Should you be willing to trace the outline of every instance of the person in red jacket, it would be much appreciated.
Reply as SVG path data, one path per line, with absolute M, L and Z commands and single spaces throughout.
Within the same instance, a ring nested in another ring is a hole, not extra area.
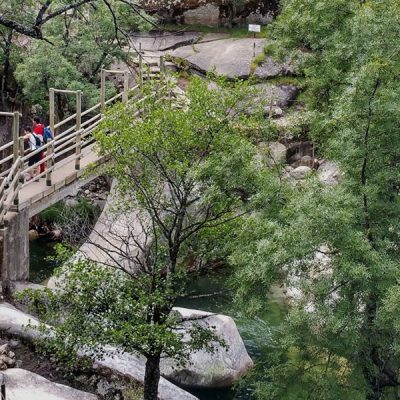
M 33 132 L 38 135 L 40 135 L 43 139 L 44 133 L 44 126 L 41 122 L 40 118 L 38 117 L 34 117 L 32 122 L 33 126 Z M 44 172 L 46 168 L 45 162 L 41 164 L 40 165 L 40 170 L 39 172 L 40 174 Z M 45 152 L 44 151 L 40 153 L 40 160 L 44 159 L 46 156 Z

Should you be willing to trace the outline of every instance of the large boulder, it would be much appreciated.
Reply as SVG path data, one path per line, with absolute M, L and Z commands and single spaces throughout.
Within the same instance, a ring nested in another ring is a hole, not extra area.
M 255 42 L 255 51 L 256 55 L 262 53 L 265 42 L 265 39 L 241 38 L 243 39 L 226 39 L 200 43 L 190 46 L 181 47 L 168 53 L 171 58 L 175 62 L 183 60 L 192 68 L 197 71 L 204 74 L 211 72 L 234 79 L 238 78 L 247 79 L 250 75 L 251 65 L 253 57 L 253 46 Z
M 40 334 L 37 328 L 39 327 L 39 322 L 36 318 L 17 309 L 13 306 L 7 303 L 0 303 L 0 331 L 5 333 L 9 335 L 15 336 L 31 341 L 37 340 L 40 336 Z
M 183 12 L 183 19 L 185 24 L 196 25 L 194 24 L 203 25 L 218 25 L 220 17 L 220 11 L 218 6 L 214 4 L 205 4 L 193 9 Z
M 145 364 L 145 360 L 142 356 L 124 353 L 116 355 L 114 351 L 110 348 L 109 352 L 106 353 L 103 358 L 95 361 L 93 367 L 105 375 L 122 376 L 135 382 L 143 383 L 144 379 Z M 30 342 L 34 342 L 41 336 L 38 330 L 39 322 L 36 318 L 17 309 L 13 306 L 7 303 L 0 303 L 0 331 L 16 337 L 21 338 Z M 196 400 L 196 397 L 174 385 L 161 377 L 159 389 L 159 400 Z M 29 397 L 16 397 L 17 400 L 35 399 L 28 396 Z M 71 399 L 82 399 L 79 397 L 71 397 Z M 58 397 L 51 398 L 48 400 L 56 400 Z M 41 400 L 41 396 L 36 398 Z M 86 355 L 82 352 L 82 356 Z
M 284 145 L 279 142 L 270 142 L 268 143 L 264 142 L 260 142 L 257 147 L 258 151 L 257 152 L 262 163 L 267 166 L 273 166 L 281 164 L 286 162 L 286 154 L 287 150 L 285 145 Z
M 295 73 L 294 69 L 292 65 L 288 60 L 281 62 L 276 61 L 271 57 L 269 56 L 257 66 L 254 71 L 253 76 L 258 79 L 268 79 L 277 77 L 281 76 L 294 75 Z
M 224 340 L 226 348 L 219 345 L 214 353 L 210 353 L 204 350 L 197 351 L 191 355 L 188 364 L 183 367 L 169 359 L 163 359 L 161 365 L 161 372 L 163 377 L 160 381 L 160 391 L 159 396 L 161 400 L 193 400 L 197 398 L 164 379 L 164 377 L 174 382 L 187 387 L 208 388 L 227 387 L 233 384 L 246 373 L 253 363 L 247 352 L 233 319 L 228 316 L 201 311 L 182 308 L 174 308 L 182 317 L 182 326 L 188 328 L 193 324 L 198 324 L 205 328 L 212 328 L 218 337 Z M 121 376 L 137 382 L 143 382 L 145 367 L 145 359 L 142 355 L 116 352 L 115 349 L 109 348 L 104 357 L 95 361 L 93 366 L 105 375 L 109 370 L 112 375 Z M 34 317 L 25 313 L 6 303 L 1 303 L 0 308 L 0 331 L 5 331 L 9 334 L 31 341 L 38 339 L 40 333 L 34 328 L 39 326 L 38 320 Z
M 98 400 L 98 396 L 78 390 L 72 388 L 61 384 L 54 383 L 36 374 L 26 370 L 14 368 L 2 372 L 6 389 L 6 399 L 9 400 L 88 400 Z
M 259 84 L 255 86 L 260 95 L 259 97 L 267 102 L 267 106 L 276 106 L 281 108 L 285 108 L 289 107 L 293 104 L 297 97 L 299 93 L 299 88 L 294 85 L 287 84 L 275 85 L 266 83 L 264 84 Z
M 109 347 L 107 353 L 101 358 L 95 361 L 94 368 L 100 371 L 103 375 L 116 376 L 122 377 L 129 380 L 142 383 L 144 382 L 146 360 L 142 355 L 135 353 L 118 352 L 113 348 Z M 161 376 L 159 384 L 159 400 L 199 400 L 195 396 L 182 389 L 170 382 Z
M 169 359 L 163 359 L 161 363 L 161 372 L 163 376 L 177 383 L 186 387 L 201 388 L 211 388 L 228 387 L 233 384 L 246 373 L 253 363 L 247 352 L 242 339 L 232 318 L 224 315 L 214 314 L 208 312 L 181 308 L 174 308 L 182 316 L 182 326 L 188 328 L 194 324 L 197 324 L 205 328 L 213 328 L 217 336 L 224 340 L 226 348 L 218 344 L 215 353 L 211 353 L 201 350 L 191 354 L 189 361 L 185 367 L 177 365 L 177 363 Z
M 306 166 L 299 166 L 291 171 L 290 174 L 294 179 L 299 180 L 305 179 L 312 171 L 312 170 L 310 167 Z
M 335 185 L 340 181 L 341 177 L 341 175 L 338 164 L 334 162 L 325 161 L 325 162 L 321 164 L 317 172 L 318 177 L 322 183 L 327 184 L 325 185 L 331 186 Z

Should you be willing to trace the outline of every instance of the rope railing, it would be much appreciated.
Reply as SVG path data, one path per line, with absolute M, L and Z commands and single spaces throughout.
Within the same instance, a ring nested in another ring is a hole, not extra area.
M 129 98 L 140 114 L 140 105 L 150 96 L 162 96 L 166 87 L 159 85 L 158 90 L 150 95 L 144 96 L 142 92 L 143 84 L 143 71 L 140 71 L 137 77 L 137 84 L 129 89 L 129 78 L 128 71 L 107 70 L 103 69 L 101 74 L 100 102 L 84 111 L 81 110 L 82 93 L 78 91 L 55 89 L 50 89 L 50 102 L 49 113 L 50 127 L 54 135 L 54 139 L 32 151 L 25 150 L 24 139 L 19 136 L 19 128 L 20 114 L 16 112 L 0 112 L 0 116 L 13 118 L 13 140 L 0 146 L 0 152 L 3 152 L 3 156 L 0 160 L 0 227 L 4 227 L 6 214 L 12 211 L 18 211 L 20 190 L 45 177 L 47 186 L 52 186 L 52 173 L 66 163 L 75 160 L 75 170 L 81 170 L 82 151 L 94 143 L 95 139 L 92 134 L 94 129 L 103 121 L 103 116 L 106 106 L 120 100 L 124 103 L 128 103 Z M 55 124 L 55 97 L 56 93 L 76 96 L 77 112 Z M 107 74 L 113 74 L 122 75 L 124 79 L 124 88 L 122 92 L 106 100 L 105 79 Z M 42 164 L 46 164 L 46 170 L 26 181 L 23 180 L 27 174 L 36 169 Z M 26 164 L 32 156 L 45 153 L 39 161 L 30 166 Z M 55 132 L 56 130 L 73 121 L 73 125 L 61 132 Z M 100 111 L 93 116 L 88 116 L 96 110 Z M 160 68 L 161 74 L 165 73 L 164 68 Z M 82 117 L 90 118 L 82 122 Z

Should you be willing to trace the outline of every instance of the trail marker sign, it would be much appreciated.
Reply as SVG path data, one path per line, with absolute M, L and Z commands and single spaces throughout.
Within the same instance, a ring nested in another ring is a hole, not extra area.
M 260 33 L 261 31 L 261 25 L 251 24 L 249 24 L 249 32 Z
M 253 46 L 253 57 L 255 57 L 256 53 L 256 42 L 255 44 L 256 33 L 260 33 L 261 31 L 261 25 L 253 24 L 249 24 L 248 30 L 250 31 L 248 32 L 253 32 L 254 43 Z

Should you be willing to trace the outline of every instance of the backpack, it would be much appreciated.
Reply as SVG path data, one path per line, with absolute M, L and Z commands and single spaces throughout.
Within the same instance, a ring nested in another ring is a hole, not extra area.
M 44 128 L 44 132 L 43 137 L 44 143 L 46 144 L 54 138 L 50 126 L 48 126 Z
M 41 136 L 34 133 L 33 134 L 35 141 L 36 148 L 38 148 L 42 146 L 43 144 L 43 140 Z

